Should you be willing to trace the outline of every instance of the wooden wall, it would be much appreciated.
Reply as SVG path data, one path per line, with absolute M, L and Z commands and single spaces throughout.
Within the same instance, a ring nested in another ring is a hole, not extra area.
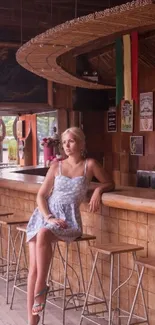
M 118 108 L 117 113 L 117 133 L 107 133 L 107 112 L 94 113 L 88 112 L 84 114 L 84 127 L 87 139 L 88 150 L 93 156 L 101 161 L 104 156 L 104 163 L 105 167 L 113 177 L 116 184 L 125 185 L 136 185 L 136 173 L 137 169 L 151 170 L 155 170 L 155 131 L 151 132 L 139 132 L 139 104 L 137 107 L 135 104 L 134 111 L 134 133 L 124 133 L 120 132 L 120 108 Z M 139 93 L 142 92 L 155 91 L 155 69 L 151 68 L 146 68 L 139 66 Z M 129 141 L 131 135 L 140 135 L 144 136 L 144 156 L 130 156 Z M 155 115 L 154 117 L 154 130 L 155 128 Z M 155 109 L 155 103 L 154 106 Z
M 136 185 L 136 173 L 137 169 L 151 170 L 155 170 L 155 131 L 151 132 L 139 132 L 139 105 L 135 105 L 134 110 L 134 133 L 124 133 L 120 132 L 120 108 L 118 111 L 118 132 L 110 135 L 105 131 L 104 151 L 105 153 L 105 164 L 106 168 L 111 168 L 115 182 L 122 185 Z M 144 92 L 153 91 L 155 87 L 155 69 L 147 68 L 145 69 L 140 66 L 139 69 L 139 93 Z M 129 138 L 131 134 L 136 135 L 140 135 L 144 136 L 144 156 L 131 156 L 129 146 Z M 109 143 L 110 143 L 111 148 L 107 148 Z M 110 164 L 110 160 L 112 160 L 112 164 Z M 154 121 L 155 123 L 155 116 Z
M 151 170 L 155 170 L 155 131 L 151 132 L 139 132 L 139 105 L 135 105 L 134 110 L 134 133 L 124 133 L 120 132 L 120 108 L 117 109 L 117 133 L 107 133 L 107 112 L 93 112 L 87 111 L 83 113 L 83 123 L 87 146 L 88 156 L 91 156 L 97 159 L 102 163 L 103 163 L 108 172 L 113 176 L 116 184 L 121 185 L 136 185 L 136 175 L 137 169 Z M 77 112 L 73 112 L 72 107 L 72 88 L 68 86 L 58 84 L 54 84 L 54 91 L 53 104 L 54 108 L 58 109 L 59 125 L 60 134 L 68 127 L 72 125 L 78 125 L 78 121 Z M 139 65 L 139 92 L 155 91 L 155 69 L 146 67 Z M 144 135 L 144 156 L 130 156 L 129 140 L 131 135 Z M 67 64 L 67 68 L 74 72 L 75 66 L 75 61 L 71 59 Z M 66 62 L 60 63 L 65 66 Z M 155 124 L 155 115 L 154 117 L 154 126 Z

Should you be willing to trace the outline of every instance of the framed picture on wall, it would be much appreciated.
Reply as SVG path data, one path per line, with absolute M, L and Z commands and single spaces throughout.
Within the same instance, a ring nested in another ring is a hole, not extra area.
M 117 118 L 116 111 L 116 107 L 110 107 L 107 113 L 107 131 L 110 132 L 116 132 L 117 130 Z
M 143 156 L 144 154 L 144 147 L 143 143 L 144 141 L 143 136 L 130 136 L 130 154 L 132 155 L 136 155 Z
M 149 92 L 145 93 L 141 93 L 140 96 L 140 131 L 153 131 L 153 92 Z
M 121 132 L 133 132 L 133 100 L 122 100 L 121 103 Z

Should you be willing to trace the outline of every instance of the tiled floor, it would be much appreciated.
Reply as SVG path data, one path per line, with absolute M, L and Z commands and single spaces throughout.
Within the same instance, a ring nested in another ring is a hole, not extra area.
M 26 301 L 26 296 L 25 294 L 18 291 L 16 291 L 16 293 L 14 301 L 13 310 L 10 310 L 10 306 L 5 304 L 5 298 L 4 300 L 5 292 L 5 285 L 4 281 L 0 280 L 0 325 L 27 325 Z M 62 325 L 62 315 L 61 310 L 48 304 L 47 304 L 45 320 L 45 325 Z M 80 313 L 79 311 L 67 311 L 66 324 L 67 325 L 79 325 Z M 92 323 L 85 321 L 81 324 L 86 325 L 90 325 L 94 323 Z
M 18 291 L 16 291 L 15 297 L 14 299 L 13 310 L 10 310 L 10 305 L 6 305 L 4 297 L 5 297 L 5 282 L 1 280 L 0 281 L 0 325 L 27 325 L 27 321 L 26 300 L 26 294 Z M 54 307 L 49 304 L 47 304 L 44 325 L 62 325 L 62 311 L 58 308 Z M 66 321 L 65 325 L 79 325 L 80 315 L 81 315 L 81 311 L 77 311 L 73 310 L 71 311 L 67 311 L 66 314 Z M 85 320 L 82 323 L 82 325 L 92 325 L 93 323 L 89 321 Z M 105 325 L 109 324 L 104 319 L 100 320 L 100 324 Z M 123 319 L 121 319 L 121 325 L 125 325 L 127 324 L 127 320 Z M 116 322 L 116 319 L 113 324 L 118 325 L 118 318 Z M 40 325 L 41 325 L 41 320 L 39 324 Z M 144 325 L 146 324 L 145 322 Z

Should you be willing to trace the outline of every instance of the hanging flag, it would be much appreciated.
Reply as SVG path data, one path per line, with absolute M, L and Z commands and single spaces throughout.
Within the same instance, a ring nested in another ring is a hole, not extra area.
M 138 104 L 138 71 L 138 33 L 136 32 L 132 32 L 131 35 L 131 47 L 132 65 L 132 99 Z
M 132 98 L 131 78 L 131 40 L 130 35 L 125 35 L 123 36 L 124 54 L 124 99 L 127 100 L 131 100 Z
M 116 39 L 115 47 L 116 51 L 116 106 L 120 104 L 120 103 L 123 98 L 124 93 L 123 80 L 123 53 L 122 44 L 122 40 L 123 39 L 120 38 Z

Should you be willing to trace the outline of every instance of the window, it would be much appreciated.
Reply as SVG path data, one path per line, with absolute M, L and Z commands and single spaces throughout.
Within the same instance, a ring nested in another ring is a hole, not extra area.
M 37 152 L 38 152 L 37 156 L 38 160 L 37 162 L 39 165 L 44 163 L 43 154 L 43 148 L 41 144 L 42 139 L 53 135 L 53 127 L 56 127 L 58 132 L 57 119 L 57 111 L 51 111 L 53 112 L 43 113 L 37 114 Z
M 7 167 L 8 166 L 17 164 L 18 160 L 17 146 L 16 135 L 16 120 L 17 122 L 16 116 L 5 116 L 1 117 L 3 124 L 0 125 L 0 134 L 3 139 L 1 143 L 0 144 L 0 164 L 2 168 L 6 166 Z

